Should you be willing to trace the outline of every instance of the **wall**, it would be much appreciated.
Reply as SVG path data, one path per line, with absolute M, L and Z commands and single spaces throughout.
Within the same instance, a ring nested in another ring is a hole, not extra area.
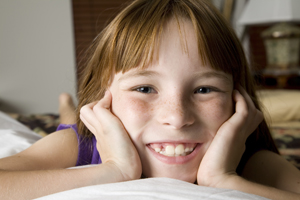
M 36 113 L 58 113 L 58 97 L 61 92 L 68 92 L 75 98 L 76 84 L 74 46 L 72 14 L 72 4 L 70 0 L 1 0 L 0 3 L 0 110 L 8 112 L 16 112 L 25 114 Z
M 80 73 L 84 66 L 85 56 L 86 51 L 90 46 L 95 38 L 120 11 L 133 0 L 101 0 L 103 1 L 95 0 L 73 0 L 73 11 L 74 27 L 75 37 L 76 51 L 76 55 L 78 70 L 78 77 L 79 83 L 81 78 L 80 75 L 83 73 Z

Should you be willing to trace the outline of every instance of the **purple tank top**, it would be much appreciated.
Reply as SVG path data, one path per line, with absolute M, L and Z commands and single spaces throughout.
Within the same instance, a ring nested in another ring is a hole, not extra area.
M 65 129 L 72 128 L 75 132 L 77 136 L 78 142 L 78 156 L 77 160 L 76 165 L 77 166 L 92 164 L 101 164 L 102 162 L 96 146 L 96 140 L 94 136 L 93 135 L 92 139 L 85 138 L 81 135 L 78 132 L 77 125 L 75 124 L 60 124 L 57 129 L 57 131 Z

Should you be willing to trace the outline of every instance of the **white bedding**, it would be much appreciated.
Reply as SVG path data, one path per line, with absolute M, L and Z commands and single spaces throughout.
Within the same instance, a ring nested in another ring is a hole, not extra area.
M 246 200 L 253 199 L 259 200 L 266 199 L 261 197 L 232 190 L 219 189 L 215 188 L 204 187 L 178 180 L 174 179 L 166 178 L 149 178 L 147 179 L 143 179 L 125 182 L 85 187 L 77 189 L 59 193 L 44 197 L 38 199 L 41 200 L 66 200 L 70 199 L 75 200 L 82 200 L 80 199 L 91 200 L 101 199 L 112 200 L 120 199 L 127 200 L 150 200 L 154 199 L 165 200 L 185 200 L 183 199 L 196 200 L 202 199 L 211 200 L 236 200 L 241 199 Z
M 42 137 L 40 136 L 22 124 L 0 111 L 0 158 L 15 154 L 27 148 L 36 141 Z
M 39 198 L 39 200 L 48 200 L 52 199 L 59 200 L 77 200 L 87 199 L 85 200 L 102 199 L 112 200 L 114 199 L 147 200 L 151 199 L 172 200 L 177 200 L 188 199 L 192 200 L 196 199 L 217 200 L 222 199 L 226 200 L 247 199 L 263 200 L 265 198 L 250 194 L 243 193 L 238 191 L 205 187 L 192 184 L 178 180 L 167 178 L 151 178 L 147 179 L 143 179 L 125 182 L 91 186 L 75 189 Z M 0 158 L 12 155 L 27 148 L 36 141 L 42 137 L 40 136 L 4 113 L 0 111 Z

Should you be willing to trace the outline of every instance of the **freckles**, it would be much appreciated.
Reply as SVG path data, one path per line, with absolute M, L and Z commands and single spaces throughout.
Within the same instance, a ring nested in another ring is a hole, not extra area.
M 177 114 L 177 115 L 181 117 L 185 115 L 186 110 L 186 106 L 187 106 L 191 103 L 189 102 L 184 102 L 181 106 L 180 104 L 176 104 L 175 102 L 168 99 L 169 100 L 163 100 L 158 103 L 157 103 L 156 107 L 159 111 L 159 108 L 167 108 L 170 112 L 170 110 Z M 170 114 L 167 112 L 163 112 L 162 114 L 161 112 L 161 117 L 164 118 L 168 116 Z
M 198 111 L 196 111 L 200 114 L 198 114 L 200 121 L 200 122 L 207 132 L 207 137 L 211 136 L 213 138 L 222 124 L 229 119 L 232 114 L 232 103 L 226 100 L 227 99 L 222 99 L 218 99 L 206 102 L 200 102 L 197 107 Z
M 129 105 L 132 111 L 133 112 L 139 114 L 144 113 L 148 113 L 146 112 L 150 109 L 149 108 L 145 102 L 140 100 L 134 99 L 129 99 L 128 105 Z
M 225 99 L 221 98 L 213 101 L 210 101 L 204 104 L 202 104 L 200 103 L 198 107 L 200 113 L 201 111 L 205 117 L 215 122 L 222 123 L 229 118 L 232 114 L 232 101 L 229 101 L 224 98 Z
M 153 107 L 146 102 L 140 99 L 138 99 L 133 97 L 129 97 L 125 95 L 121 96 L 120 95 L 115 103 L 114 110 L 114 111 L 119 117 L 123 121 L 131 120 L 135 119 L 136 120 L 141 119 L 145 120 L 149 115 L 149 113 L 151 113 L 153 109 Z

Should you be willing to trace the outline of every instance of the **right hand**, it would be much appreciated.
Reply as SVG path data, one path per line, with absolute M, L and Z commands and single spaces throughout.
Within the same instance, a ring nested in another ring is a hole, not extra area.
M 101 157 L 102 163 L 109 165 L 116 170 L 117 173 L 113 175 L 121 174 L 120 181 L 124 181 L 138 179 L 141 177 L 142 171 L 142 167 L 140 158 L 137 151 L 123 125 L 119 119 L 110 111 L 111 107 L 112 97 L 110 91 L 106 91 L 105 96 L 99 101 L 88 104 L 82 107 L 80 111 L 80 118 L 86 126 L 94 135 L 97 141 L 97 149 Z
M 240 85 L 237 90 L 233 91 L 233 99 L 235 103 L 235 111 L 231 117 L 221 125 L 202 160 L 199 168 L 197 178 L 198 184 L 211 187 L 219 187 L 226 188 L 229 180 L 239 180 L 237 178 L 236 169 L 246 148 L 245 144 L 247 139 L 263 120 L 263 115 L 261 111 L 256 108 L 252 100 L 245 90 Z

